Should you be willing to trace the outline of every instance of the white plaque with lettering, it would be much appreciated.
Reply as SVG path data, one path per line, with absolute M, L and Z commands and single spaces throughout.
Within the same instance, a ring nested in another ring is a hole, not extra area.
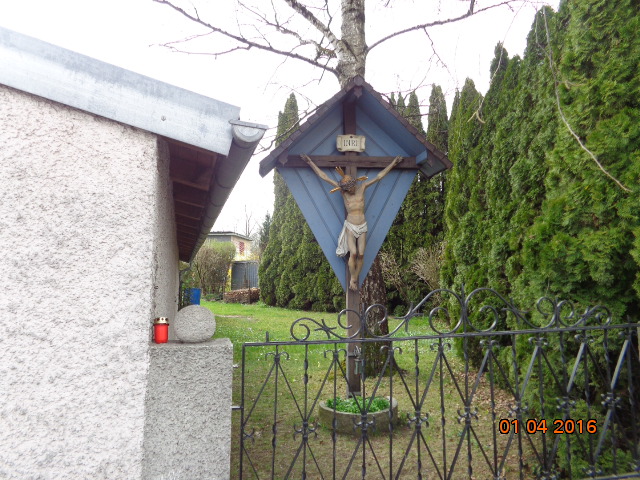
M 337 150 L 340 152 L 363 152 L 365 149 L 365 136 L 361 135 L 337 135 Z

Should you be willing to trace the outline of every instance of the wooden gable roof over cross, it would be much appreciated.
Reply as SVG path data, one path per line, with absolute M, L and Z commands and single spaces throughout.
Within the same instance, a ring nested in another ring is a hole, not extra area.
M 356 77 L 343 89 L 322 105 L 282 143 L 260 162 L 260 174 L 264 176 L 275 167 L 283 177 L 341 284 L 346 290 L 346 273 L 344 260 L 335 254 L 338 239 L 345 217 L 344 205 L 340 194 L 329 194 L 330 186 L 321 180 L 299 157 L 305 153 L 330 177 L 339 182 L 340 178 L 334 167 L 340 166 L 353 176 L 365 175 L 372 178 L 398 155 L 404 158 L 384 179 L 368 189 L 365 198 L 365 214 L 368 226 L 367 242 L 360 282 L 365 278 L 408 191 L 417 170 L 429 178 L 452 166 L 446 155 L 429 142 L 361 77 Z M 365 150 L 358 153 L 338 151 L 337 135 L 365 136 Z

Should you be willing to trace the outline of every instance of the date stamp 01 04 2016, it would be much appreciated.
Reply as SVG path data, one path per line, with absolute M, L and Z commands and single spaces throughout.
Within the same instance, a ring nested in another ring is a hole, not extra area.
M 537 420 L 531 419 L 520 421 L 516 419 L 500 419 L 498 427 L 500 434 L 508 434 L 513 433 L 518 434 L 522 433 L 533 434 L 540 433 L 567 434 L 581 433 L 597 434 L 597 423 L 595 419 L 585 420 L 574 420 L 570 419 L 559 419 L 553 420 L 552 425 L 548 427 L 546 419 Z

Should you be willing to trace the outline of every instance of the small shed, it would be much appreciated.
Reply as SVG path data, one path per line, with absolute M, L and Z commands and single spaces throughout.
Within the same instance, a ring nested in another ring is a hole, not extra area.
M 152 320 L 159 315 L 175 319 L 177 308 L 179 260 L 190 261 L 206 237 L 267 127 L 241 121 L 238 107 L 164 83 L 0 27 L 0 251 L 0 317 L 3 321 L 0 349 L 0 477 L 7 478 L 173 478 L 229 478 L 232 349 L 228 338 L 188 346 L 173 341 L 159 346 L 152 342 Z
M 256 288 L 259 286 L 258 277 L 258 273 L 259 261 L 234 261 L 232 265 L 231 288 L 232 290 L 236 290 L 250 288 Z

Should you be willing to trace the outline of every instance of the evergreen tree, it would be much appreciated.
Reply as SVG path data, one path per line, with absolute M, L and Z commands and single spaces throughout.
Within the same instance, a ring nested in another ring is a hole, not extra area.
M 275 195 L 274 210 L 269 231 L 269 242 L 265 250 L 260 267 L 261 300 L 270 305 L 298 309 L 324 311 L 334 311 L 342 309 L 344 305 L 344 298 L 341 286 L 334 274 L 281 175 L 274 171 L 274 185 Z M 280 144 L 296 127 L 299 119 L 296 98 L 292 93 L 285 105 L 284 111 L 279 114 L 277 137 Z
M 453 135 L 460 137 L 457 128 L 469 128 L 463 122 L 479 122 L 474 144 L 470 149 L 459 152 L 451 145 L 453 162 L 468 161 L 459 172 L 469 185 L 457 184 L 461 175 L 452 178 L 451 190 L 459 188 L 463 195 L 455 199 L 453 191 L 449 191 L 447 214 L 448 227 L 446 258 L 443 280 L 445 286 L 453 286 L 457 291 L 463 283 L 469 289 L 488 286 L 506 295 L 513 295 L 510 274 L 515 271 L 518 241 L 528 224 L 514 224 L 514 218 L 532 220 L 531 212 L 539 212 L 544 190 L 540 188 L 540 179 L 544 172 L 544 152 L 553 136 L 555 122 L 549 116 L 549 98 L 541 99 L 541 93 L 548 90 L 547 77 L 535 72 L 545 64 L 529 62 L 526 69 L 518 57 L 510 59 L 501 44 L 497 44 L 491 68 L 492 83 L 486 96 L 481 102 L 481 108 L 469 109 L 462 118 L 456 118 Z M 472 362 L 478 366 L 483 353 L 474 340 L 470 340 L 467 354 Z M 540 149 L 531 152 L 533 141 L 540 142 Z M 535 80 L 543 80 L 539 85 L 531 82 Z M 507 324 L 500 324 L 497 328 L 505 328 Z M 477 326 L 486 329 L 489 324 Z
M 427 140 L 439 149 L 446 153 L 448 149 L 448 133 L 449 123 L 445 98 L 442 89 L 439 85 L 433 85 L 429 99 L 428 124 L 426 135 Z
M 433 85 L 429 100 L 428 121 L 428 126 L 426 134 L 426 139 L 443 152 L 448 153 L 448 148 L 449 122 L 447 114 L 447 108 L 444 95 L 440 86 Z M 444 215 L 445 193 L 445 181 L 447 173 L 446 171 L 435 176 L 429 180 L 432 192 L 427 199 L 427 203 L 431 211 L 430 215 L 434 226 L 432 233 L 435 241 L 440 242 L 444 239 Z
M 437 148 L 443 152 L 448 153 L 449 120 L 447 114 L 447 108 L 444 95 L 440 86 L 433 85 L 429 100 L 428 125 L 426 136 L 427 140 Z M 434 214 L 432 215 L 438 219 L 437 224 L 436 237 L 438 241 L 444 240 L 444 216 L 446 170 L 430 179 L 434 193 L 432 197 Z
M 265 249 L 259 268 L 259 274 L 261 290 L 261 300 L 268 305 L 276 305 L 276 292 L 281 276 L 281 270 L 280 255 L 282 251 L 282 243 L 287 240 L 282 235 L 282 231 L 287 219 L 285 213 L 287 203 L 293 200 L 284 180 L 278 172 L 274 170 L 274 208 L 269 231 L 269 242 Z M 299 121 L 298 106 L 293 92 L 286 101 L 284 111 L 278 113 L 278 123 L 276 135 L 276 146 L 287 138 L 288 134 Z
M 546 194 L 541 213 L 525 234 L 522 257 L 522 271 L 516 280 L 528 299 L 543 293 L 569 297 L 583 304 L 601 303 L 610 307 L 617 319 L 628 315 L 637 316 L 639 308 L 638 292 L 629 287 L 635 283 L 638 287 L 637 236 L 639 229 L 640 201 L 637 192 L 640 170 L 640 80 L 638 74 L 638 59 L 640 55 L 640 39 L 637 34 L 640 23 L 637 3 L 630 0 L 612 3 L 589 0 L 564 4 L 560 12 L 564 38 L 562 50 L 554 55 L 558 89 L 562 112 L 576 134 L 611 174 L 636 192 L 626 192 L 600 170 L 587 151 L 581 147 L 565 125 L 559 123 L 554 148 L 547 154 L 548 174 L 545 180 Z
M 488 285 L 499 291 L 509 291 L 504 269 L 507 259 L 510 254 L 507 238 L 512 210 L 512 195 L 510 183 L 505 181 L 517 155 L 514 139 L 519 135 L 519 130 L 523 127 L 522 118 L 512 104 L 513 99 L 517 97 L 520 68 L 520 58 L 509 59 L 507 52 L 500 43 L 495 48 L 490 70 L 492 78 L 492 84 L 484 100 L 480 114 L 484 122 L 482 134 L 477 147 L 478 152 L 477 156 L 479 168 L 477 175 L 481 181 L 476 183 L 477 195 L 471 195 L 478 200 L 472 204 L 473 214 L 478 221 L 479 229 L 475 244 L 480 259 L 475 275 L 470 281 L 470 287 Z
M 400 92 L 398 95 L 397 103 L 395 107 L 398 112 L 403 116 L 405 115 L 406 106 L 405 99 Z
M 477 91 L 472 80 L 467 79 L 462 90 L 455 95 L 449 126 L 448 156 L 454 165 L 447 175 L 446 196 L 444 217 L 447 234 L 443 265 L 441 271 L 441 282 L 443 286 L 459 290 L 462 283 L 466 282 L 468 272 L 478 261 L 477 254 L 471 247 L 478 232 L 478 226 L 469 212 L 472 186 L 478 182 L 477 169 L 472 153 L 478 142 L 482 125 L 474 115 L 480 106 L 482 97 Z
M 269 232 L 272 219 L 270 212 L 267 212 L 259 229 L 257 233 L 257 242 L 259 250 L 259 257 L 261 258 L 269 242 Z
M 610 4 L 595 0 L 563 3 L 556 15 L 548 7 L 537 13 L 523 59 L 510 59 L 499 44 L 491 65 L 492 84 L 479 110 L 477 93 L 467 85 L 454 102 L 450 128 L 449 155 L 455 166 L 448 177 L 446 206 L 447 244 L 445 263 L 441 277 L 444 285 L 459 291 L 462 282 L 470 288 L 488 285 L 525 308 L 544 295 L 576 301 L 576 315 L 587 305 L 604 304 L 611 309 L 614 322 L 637 317 L 639 308 L 639 271 L 640 201 L 637 193 L 637 180 L 640 176 L 640 78 L 637 74 L 637 60 L 640 56 L 640 39 L 634 34 L 640 26 L 637 4 L 629 0 Z M 590 349 L 591 391 L 605 394 L 608 387 L 596 373 L 608 369 L 606 354 L 614 358 L 622 340 L 609 338 L 609 353 L 596 341 Z M 552 339 L 545 350 L 549 364 L 560 364 L 560 350 L 570 357 L 578 351 L 578 342 L 567 342 L 562 347 Z M 600 170 L 589 153 L 576 139 L 573 133 L 616 179 L 636 191 L 627 192 Z M 471 338 L 463 355 L 477 365 L 483 352 Z M 534 349 L 524 338 L 518 340 L 518 355 L 525 364 Z M 546 398 L 561 395 L 550 374 L 545 374 Z M 577 399 L 571 413 L 575 416 L 586 415 L 585 399 Z M 582 453 L 573 451 L 573 472 L 585 465 Z M 547 322 L 540 314 L 534 308 L 530 316 L 533 322 Z M 510 365 L 510 348 L 502 351 L 503 365 Z M 576 390 L 584 386 L 581 374 L 576 379 Z M 524 401 L 538 393 L 526 391 Z M 563 115 L 572 129 L 561 121 Z M 513 318 L 504 318 L 513 326 Z
M 458 287 L 463 283 L 472 288 L 488 285 L 505 294 L 511 294 L 514 278 L 521 269 L 520 248 L 526 230 L 540 211 L 545 191 L 543 181 L 546 171 L 545 154 L 552 147 L 557 125 L 555 118 L 550 87 L 551 76 L 544 61 L 546 38 L 545 31 L 535 27 L 531 33 L 524 62 L 517 57 L 510 59 L 501 44 L 496 45 L 495 55 L 490 67 L 492 83 L 480 110 L 469 109 L 461 119 L 457 117 L 451 135 L 460 140 L 460 129 L 468 128 L 465 122 L 483 122 L 472 148 L 458 151 L 458 142 L 451 144 L 450 158 L 455 162 L 451 190 L 465 192 L 459 197 L 452 192 L 447 208 L 447 225 L 453 228 L 447 234 L 447 259 L 443 280 L 445 285 Z M 469 186 L 458 185 L 461 175 Z M 465 173 L 458 169 L 458 162 L 463 162 Z
M 395 98 L 395 94 L 393 91 L 390 96 L 389 101 L 390 105 L 394 108 L 397 109 L 397 102 Z
M 410 93 L 409 97 L 409 101 L 406 108 L 405 107 L 404 116 L 411 125 L 418 129 L 418 130 L 424 137 L 425 133 L 423 126 L 422 119 L 418 98 L 415 91 Z
M 527 45 L 521 67 L 517 92 L 511 103 L 511 107 L 517 120 L 514 138 L 515 159 L 509 171 L 508 177 L 511 188 L 511 198 L 512 208 L 506 234 L 510 255 L 505 265 L 505 269 L 512 296 L 524 302 L 530 301 L 518 295 L 523 290 L 522 265 L 522 245 L 533 222 L 541 213 L 543 200 L 546 192 L 544 179 L 547 175 L 548 169 L 546 160 L 547 154 L 553 147 L 557 133 L 558 123 L 557 110 L 555 105 L 553 76 L 548 64 L 547 53 L 549 48 L 557 48 L 548 44 L 545 26 L 545 16 L 549 16 L 549 23 L 554 16 L 550 8 L 538 12 L 527 40 Z M 556 38 L 555 44 L 559 43 L 560 39 Z
M 408 302 L 417 302 L 436 286 L 427 284 L 413 272 L 414 258 L 418 249 L 431 247 L 443 240 L 443 209 L 444 205 L 443 174 L 430 179 L 417 175 L 412 184 L 382 247 L 385 254 L 391 256 L 393 264 L 386 266 L 386 271 L 390 305 L 400 313 L 407 308 Z M 438 148 L 446 152 L 447 146 L 447 132 L 448 124 L 446 103 L 440 87 L 434 86 L 431 93 L 428 117 L 429 123 L 427 137 Z M 405 118 L 425 136 L 417 95 L 413 91 L 409 96 L 409 102 L 404 111 Z
M 612 312 L 612 322 L 625 322 L 628 318 L 637 319 L 640 308 L 639 290 L 631 288 L 640 273 L 637 254 L 639 226 L 640 202 L 637 189 L 640 175 L 640 79 L 636 73 L 640 51 L 638 3 L 633 1 L 606 2 L 586 0 L 564 3 L 556 16 L 546 9 L 537 19 L 538 26 L 552 42 L 544 48 L 544 62 L 550 76 L 548 92 L 556 122 L 555 138 L 545 157 L 546 173 L 543 181 L 545 193 L 539 212 L 524 232 L 519 260 L 521 267 L 514 275 L 515 297 L 529 304 L 542 295 L 570 299 L 576 303 L 576 315 L 587 305 L 605 304 Z M 623 339 L 609 337 L 607 353 L 602 342 L 602 332 L 594 332 L 589 352 L 591 375 L 588 388 L 597 396 L 605 396 L 610 383 L 597 374 L 612 369 L 606 357 L 617 358 Z M 573 452 L 572 471 L 578 471 L 587 465 L 586 452 Z M 635 191 L 627 192 L 597 167 L 586 147 L 612 176 Z M 572 407 L 571 415 L 578 417 L 587 413 L 585 400 L 581 398 Z M 546 348 L 551 362 L 559 361 L 559 345 L 553 343 Z M 560 394 L 549 374 L 545 380 L 548 396 Z M 566 354 L 576 355 L 580 342 L 566 342 Z M 616 414 L 623 418 L 631 413 L 628 403 L 619 406 Z M 591 409 L 591 415 L 602 422 L 605 417 L 596 409 Z M 631 376 L 638 376 L 640 368 L 633 362 Z M 584 380 L 578 374 L 576 387 L 585 388 Z M 617 462 L 625 464 L 624 452 L 618 452 Z M 524 342 L 519 347 L 522 352 L 534 348 Z M 628 389 L 638 402 L 640 395 Z M 576 140 L 574 133 L 583 142 L 584 148 Z M 620 378 L 619 385 L 623 387 L 626 379 Z M 540 323 L 546 319 L 534 317 Z M 608 474 L 606 464 L 601 467 Z

